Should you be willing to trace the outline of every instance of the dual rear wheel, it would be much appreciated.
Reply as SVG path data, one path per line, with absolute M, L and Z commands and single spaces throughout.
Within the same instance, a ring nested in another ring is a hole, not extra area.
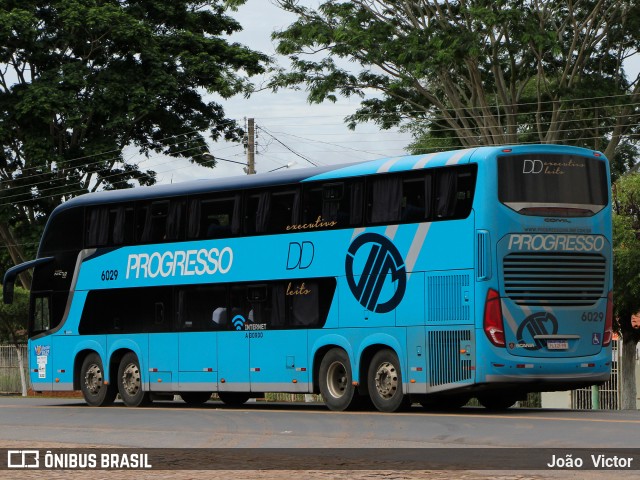
M 137 357 L 134 353 L 130 352 L 123 356 L 119 364 L 118 372 L 115 383 L 105 383 L 105 370 L 100 356 L 96 353 L 92 353 L 86 356 L 81 366 L 80 377 L 81 390 L 86 402 L 91 406 L 107 406 L 113 403 L 118 393 L 127 406 L 137 407 L 150 403 L 150 394 L 143 389 L 139 362 Z
M 408 405 L 408 397 L 402 393 L 402 375 L 399 361 L 397 355 L 391 349 L 384 349 L 377 352 L 372 358 L 368 368 L 367 377 L 368 396 L 359 394 L 357 387 L 353 382 L 351 364 L 347 354 L 343 349 L 335 348 L 326 353 L 321 362 L 319 370 L 319 388 L 328 408 L 335 411 L 342 411 L 366 406 L 369 401 L 379 410 L 383 412 L 394 412 Z

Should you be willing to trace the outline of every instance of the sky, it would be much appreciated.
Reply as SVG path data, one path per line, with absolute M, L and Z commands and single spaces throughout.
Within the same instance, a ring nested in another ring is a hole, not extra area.
M 326 165 L 370 160 L 404 154 L 411 139 L 410 134 L 393 129 L 381 130 L 374 124 L 359 124 L 354 131 L 349 130 L 344 121 L 345 117 L 355 112 L 359 104 L 359 98 L 346 99 L 340 98 L 336 103 L 308 104 L 304 88 L 299 91 L 281 89 L 276 94 L 268 90 L 257 91 L 249 99 L 239 95 L 230 99 L 212 98 L 223 106 L 227 117 L 237 120 L 240 125 L 245 125 L 245 118 L 254 118 L 258 129 L 256 167 L 258 174 L 281 168 L 305 168 L 314 165 Z M 271 0 L 248 0 L 235 12 L 227 12 L 240 22 L 244 30 L 229 37 L 230 41 L 238 42 L 273 57 L 278 65 L 286 65 L 287 59 L 277 56 L 271 37 L 272 31 L 284 29 L 295 20 L 295 16 L 278 8 Z M 142 168 L 156 170 L 158 183 L 164 184 L 204 178 L 214 178 L 244 175 L 243 166 L 235 163 L 219 161 L 215 169 L 196 166 L 185 159 L 177 159 L 156 154 L 141 163 Z M 210 153 L 216 157 L 245 163 L 247 159 L 244 147 L 237 143 L 220 142 L 210 145 Z M 629 78 L 634 78 L 640 70 L 640 58 L 636 57 L 627 62 L 626 69 Z M 250 78 L 257 87 L 266 83 L 267 76 Z M 133 148 L 124 155 L 134 161 L 141 158 Z
M 239 96 L 228 99 L 213 98 L 224 107 L 227 118 L 235 119 L 244 126 L 246 118 L 254 118 L 258 130 L 256 164 L 256 172 L 262 173 L 281 168 L 300 168 L 369 160 L 403 154 L 411 139 L 410 134 L 392 130 L 381 130 L 374 124 L 359 125 L 354 131 L 349 130 L 344 121 L 345 117 L 355 112 L 359 104 L 359 99 L 339 99 L 337 103 L 309 104 L 303 90 L 280 90 L 276 93 L 266 90 L 256 92 L 249 99 Z M 283 11 L 274 5 L 271 0 L 249 0 L 236 12 L 228 12 L 243 26 L 243 31 L 232 35 L 229 39 L 275 57 L 275 46 L 271 39 L 271 31 L 283 29 L 295 20 L 295 16 Z M 203 178 L 214 178 L 243 175 L 243 166 L 229 162 L 219 161 L 215 169 L 196 166 L 184 159 L 177 159 L 153 154 L 148 160 L 143 160 L 141 167 L 145 169 L 150 168 L 156 171 L 158 183 L 164 184 Z M 216 157 L 245 163 L 247 159 L 243 146 L 236 143 L 220 142 L 210 145 L 210 153 Z M 266 77 L 251 77 L 252 82 L 258 86 L 266 82 Z M 136 158 L 136 150 L 125 151 L 125 158 Z M 286 65 L 286 58 L 275 58 L 279 65 Z

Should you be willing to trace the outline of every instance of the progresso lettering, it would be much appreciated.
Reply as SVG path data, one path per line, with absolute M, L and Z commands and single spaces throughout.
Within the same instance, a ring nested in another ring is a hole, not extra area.
M 601 252 L 605 247 L 605 238 L 600 236 L 578 235 L 548 235 L 538 234 L 534 235 L 528 234 L 515 234 L 510 236 L 508 249 L 520 251 L 556 251 L 579 252 Z
M 135 254 L 128 255 L 126 278 L 149 278 L 200 275 L 226 274 L 231 269 L 233 261 L 233 252 L 230 247 L 226 247 L 221 250 L 217 248 L 193 250 L 184 250 L 160 252 Z

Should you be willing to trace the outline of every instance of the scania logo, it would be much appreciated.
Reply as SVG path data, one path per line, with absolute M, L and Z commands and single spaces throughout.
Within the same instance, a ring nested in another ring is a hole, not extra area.
M 520 325 L 517 332 L 518 347 L 523 348 L 527 350 L 534 351 L 541 349 L 544 345 L 542 340 L 534 337 L 541 335 L 553 335 L 557 334 L 558 328 L 558 324 L 557 320 L 551 313 L 545 312 L 538 312 L 527 317 Z
M 404 260 L 395 246 L 389 239 L 381 235 L 373 233 L 365 233 L 355 239 L 350 246 L 346 257 L 345 266 L 348 284 L 354 296 L 362 306 L 371 311 L 378 313 L 385 313 L 391 311 L 399 304 L 405 294 L 407 278 Z M 353 272 L 356 267 L 363 269 L 358 272 Z M 356 275 L 360 276 L 356 280 Z M 386 284 L 389 288 L 385 289 Z

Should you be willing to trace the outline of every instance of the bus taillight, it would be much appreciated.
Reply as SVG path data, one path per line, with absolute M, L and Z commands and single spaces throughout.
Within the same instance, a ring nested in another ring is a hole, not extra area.
M 608 346 L 611 342 L 613 335 L 613 293 L 614 292 L 610 291 L 607 298 L 607 306 L 605 322 L 605 326 L 603 340 L 603 346 Z
M 499 293 L 493 289 L 489 289 L 487 294 L 484 313 L 484 330 L 488 338 L 494 346 L 505 347 L 505 339 L 500 297 Z

